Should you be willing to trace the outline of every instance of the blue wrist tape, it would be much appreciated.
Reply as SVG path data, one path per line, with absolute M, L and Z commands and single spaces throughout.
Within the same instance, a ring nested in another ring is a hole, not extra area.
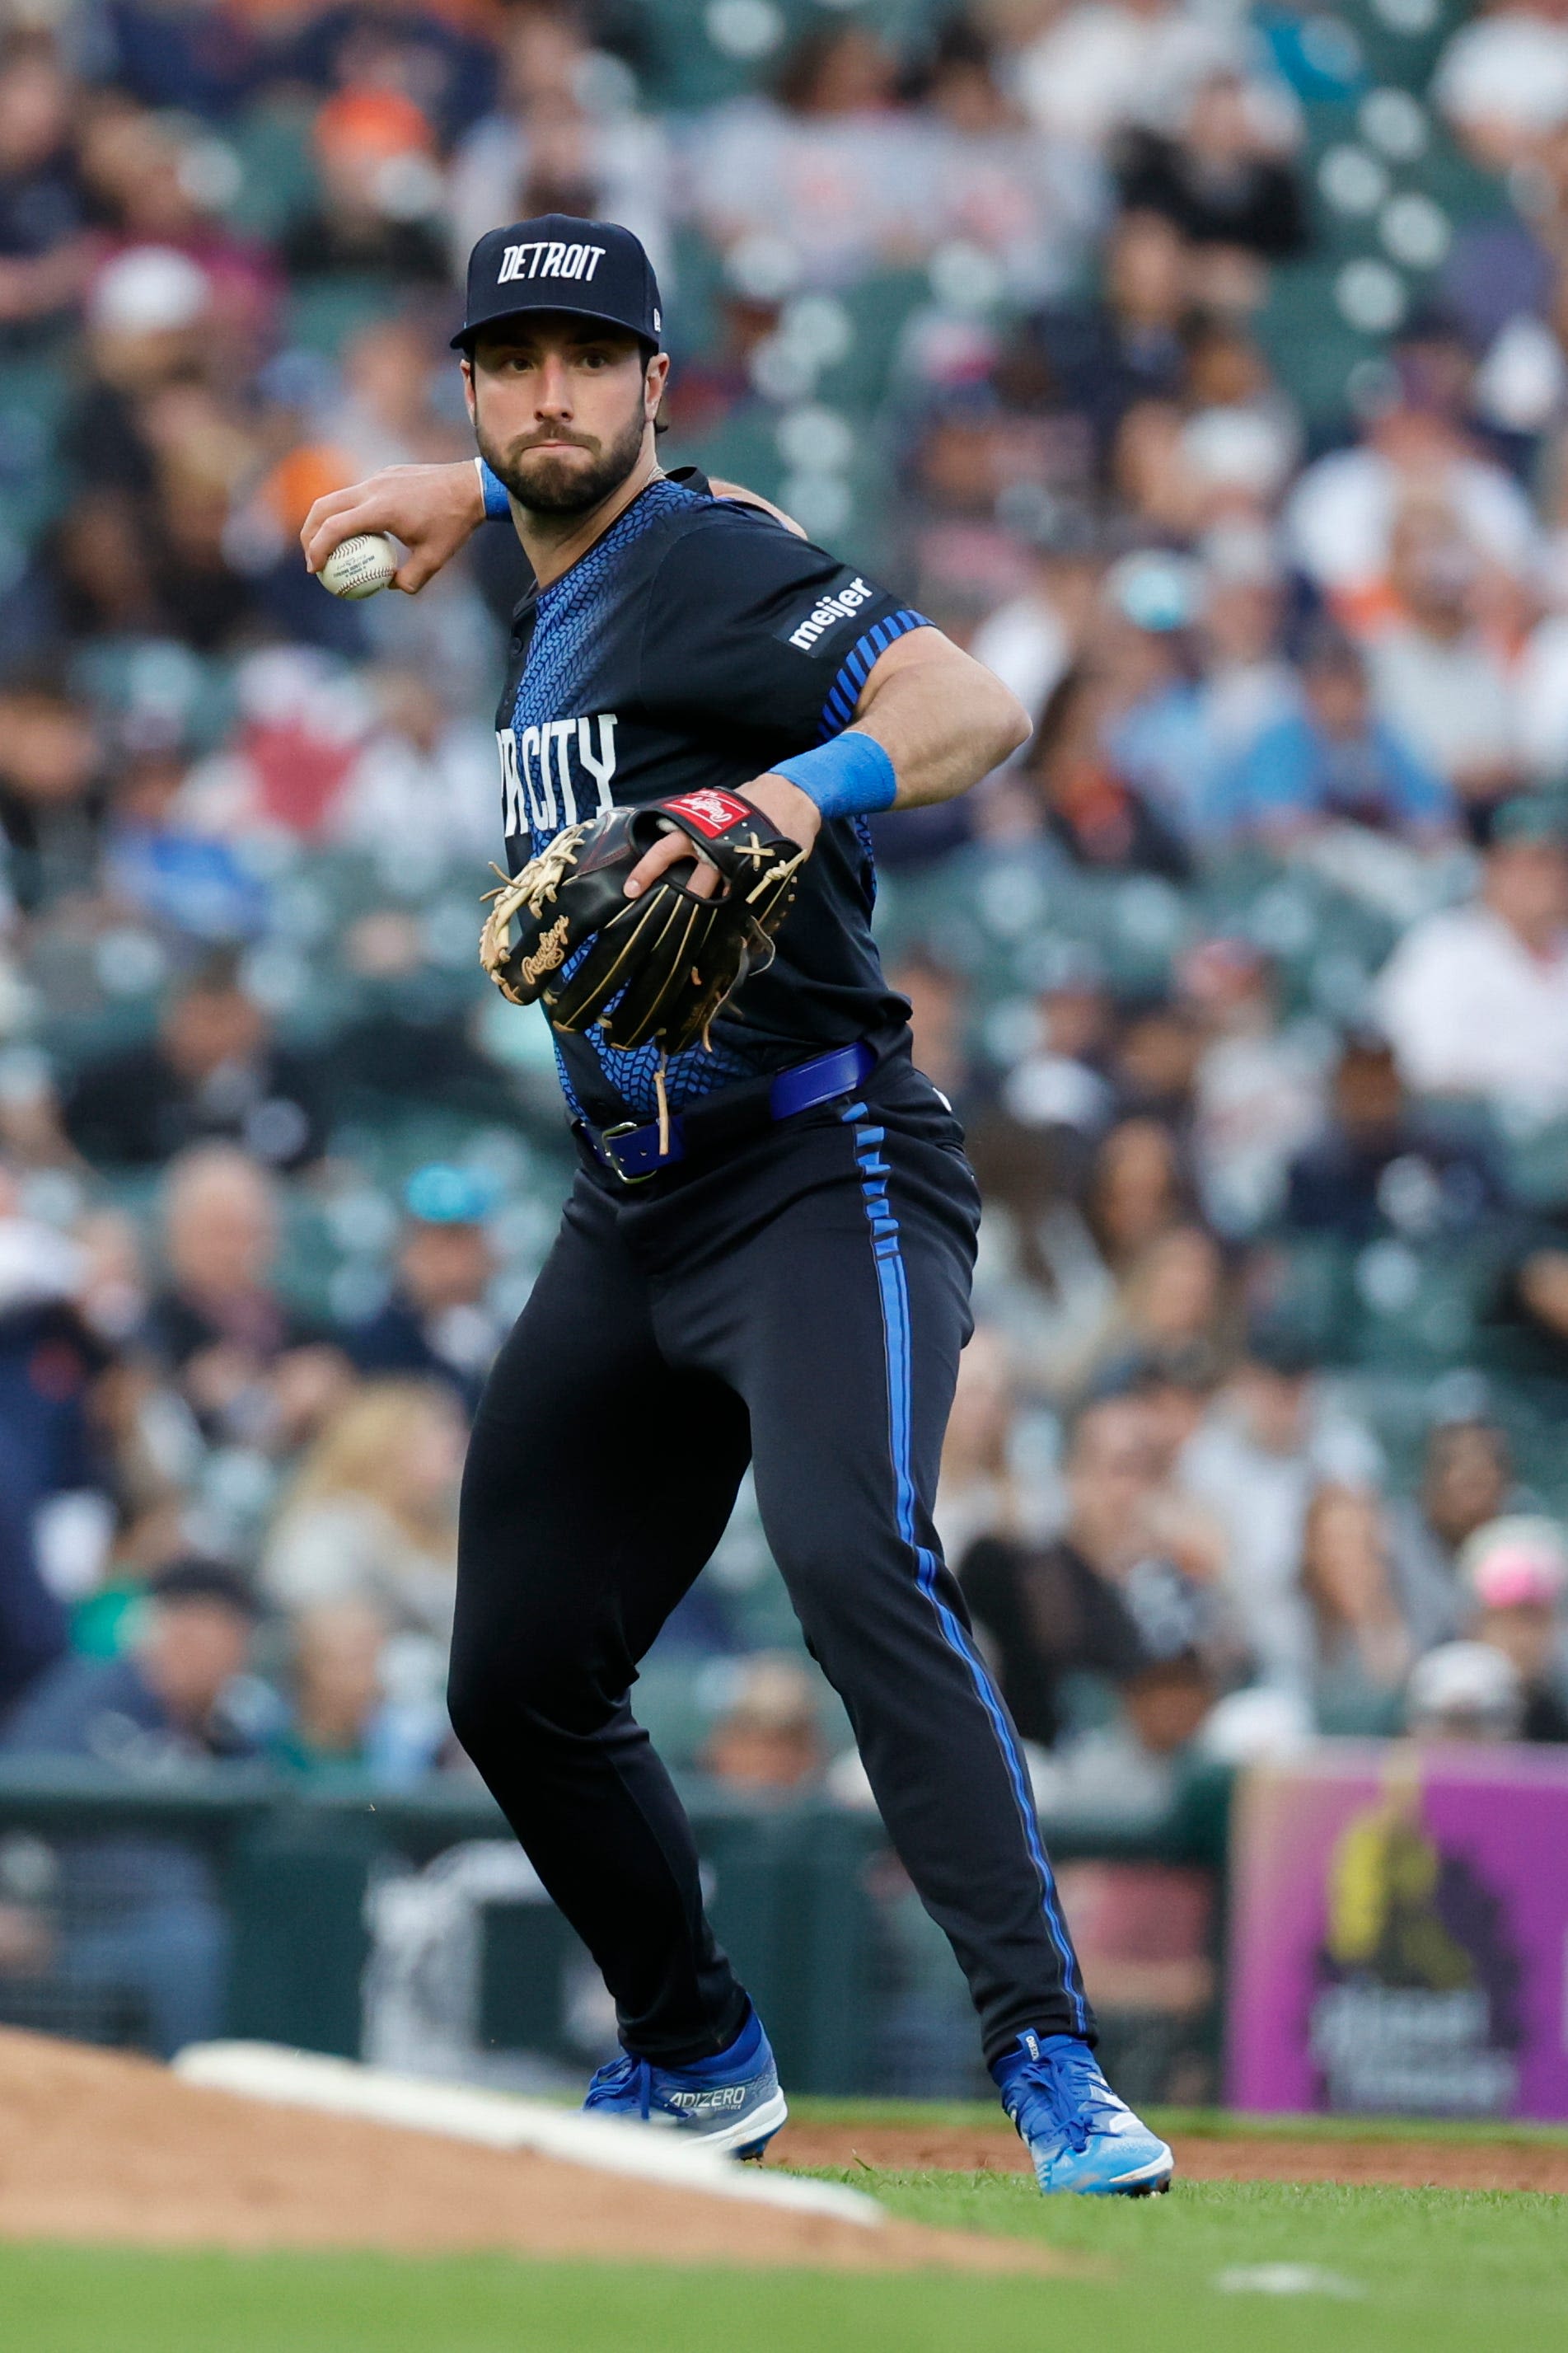
M 881 811 L 893 805 L 898 784 L 892 761 L 882 745 L 862 732 L 845 732 L 821 746 L 774 764 L 772 773 L 786 776 L 817 805 L 825 820 Z
M 485 516 L 489 520 L 510 519 L 510 510 L 507 491 L 504 485 L 480 457 L 475 459 L 478 468 L 483 497 Z

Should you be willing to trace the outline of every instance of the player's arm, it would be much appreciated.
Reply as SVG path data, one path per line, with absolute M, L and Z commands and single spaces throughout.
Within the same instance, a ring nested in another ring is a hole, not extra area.
M 316 500 L 300 533 L 308 570 L 318 573 L 339 544 L 358 533 L 385 533 L 401 541 L 409 552 L 389 585 L 411 595 L 418 591 L 457 554 L 486 517 L 482 479 L 474 459 L 448 463 L 403 465 L 383 469 L 362 482 Z M 760 508 L 800 539 L 805 536 L 800 525 L 762 496 L 734 483 L 715 481 L 710 486 L 717 496 Z
M 852 723 L 829 742 L 746 785 L 745 795 L 787 836 L 810 849 L 825 818 L 929 805 L 961 796 L 1021 746 L 1032 731 L 1028 715 L 1016 696 L 991 672 L 933 628 L 923 626 L 898 638 L 879 655 L 860 690 Z M 671 835 L 650 850 L 627 881 L 627 895 L 637 895 L 666 866 L 691 853 L 685 836 Z M 718 876 L 702 871 L 691 887 L 711 890 Z
M 877 659 L 859 694 L 854 720 L 844 734 L 868 736 L 886 752 L 894 770 L 895 788 L 890 807 L 904 808 L 931 805 L 961 796 L 1021 747 L 1031 733 L 1031 718 L 1016 695 L 990 670 L 931 626 L 899 638 Z
M 315 501 L 300 533 L 308 570 L 318 573 L 341 543 L 360 533 L 387 533 L 402 542 L 409 552 L 389 585 L 410 594 L 416 593 L 458 554 L 486 516 L 479 470 L 471 459 L 450 463 L 402 465 L 383 469 L 359 483 Z

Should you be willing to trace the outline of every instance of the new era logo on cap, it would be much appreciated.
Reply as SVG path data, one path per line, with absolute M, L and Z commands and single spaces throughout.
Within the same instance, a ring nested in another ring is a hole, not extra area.
M 662 325 L 658 286 L 652 268 L 637 237 L 618 224 L 550 215 L 491 230 L 475 245 L 468 264 L 465 323 L 453 341 L 454 347 L 469 351 L 479 330 L 534 309 L 564 311 L 621 328 L 657 347 Z

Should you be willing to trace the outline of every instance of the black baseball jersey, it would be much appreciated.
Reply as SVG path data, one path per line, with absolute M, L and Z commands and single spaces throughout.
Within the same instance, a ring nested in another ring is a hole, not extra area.
M 851 720 L 860 688 L 881 650 L 925 618 L 756 509 L 714 499 L 700 475 L 656 479 L 565 575 L 525 598 L 515 614 L 509 672 L 498 715 L 508 869 L 515 873 L 561 829 L 616 805 L 636 805 L 705 787 L 739 788 L 781 759 L 830 739 Z M 841 818 L 823 825 L 768 968 L 751 975 L 711 1025 L 710 1050 L 698 1044 L 669 1059 L 665 1079 L 672 1107 L 866 1037 L 882 1052 L 900 1042 L 909 1008 L 886 984 L 869 927 L 876 879 L 865 821 Z M 599 1126 L 655 1116 L 657 1047 L 617 1051 L 592 1032 L 553 1037 L 570 1108 Z

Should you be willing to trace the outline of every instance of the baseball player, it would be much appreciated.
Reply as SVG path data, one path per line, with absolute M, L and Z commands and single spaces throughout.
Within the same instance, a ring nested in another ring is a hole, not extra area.
M 552 215 L 490 231 L 472 251 L 458 348 L 479 463 L 392 470 L 317 503 L 301 535 L 313 569 L 353 533 L 391 531 L 409 547 L 396 586 L 421 586 L 487 514 L 510 515 L 536 576 L 516 616 L 499 720 L 510 896 L 530 930 L 527 955 L 489 942 L 498 977 L 546 1005 L 581 1164 L 557 1240 L 483 1394 L 465 1472 L 449 1702 L 456 1730 L 615 1997 L 624 2055 L 595 2076 L 587 2106 L 668 2124 L 740 2154 L 759 2154 L 787 2113 L 764 2029 L 705 1917 L 691 1828 L 628 1699 L 640 1659 L 713 1551 L 750 1463 L 763 1527 L 814 1654 L 845 1703 L 889 1836 L 968 1978 L 991 2069 L 1047 2191 L 1145 2193 L 1169 2185 L 1172 2153 L 1111 2092 L 1093 2057 L 1095 2026 L 1043 1844 L 1017 1736 L 982 1660 L 931 1518 L 943 1435 L 963 1342 L 980 1202 L 950 1107 L 911 1062 L 907 1005 L 886 986 L 869 929 L 875 883 L 867 818 L 963 793 L 1022 743 L 1028 720 L 1002 684 L 883 587 L 809 543 L 760 502 L 659 470 L 654 425 L 668 374 L 658 287 L 640 243 L 622 226 Z

